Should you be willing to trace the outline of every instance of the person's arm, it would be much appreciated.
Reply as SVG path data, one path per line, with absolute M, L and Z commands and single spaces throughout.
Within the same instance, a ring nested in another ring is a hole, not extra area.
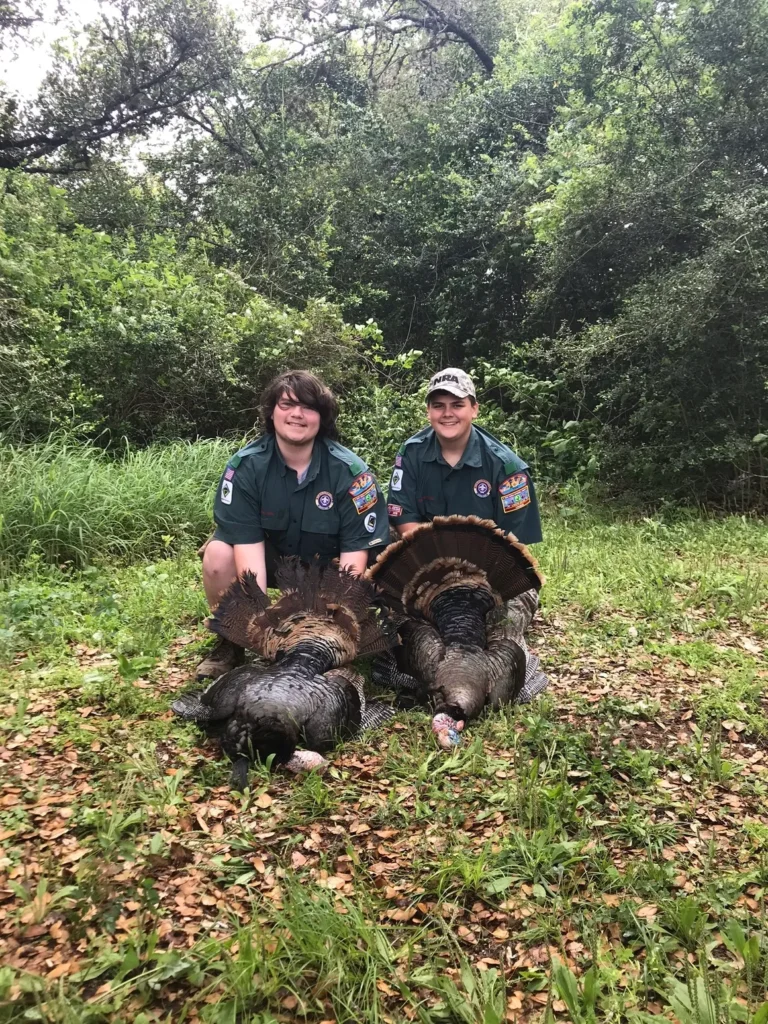
M 266 594 L 267 590 L 267 577 L 266 564 L 265 541 L 248 544 L 237 544 L 233 546 L 236 571 L 239 577 L 244 571 L 249 571 L 255 574 L 259 588 Z
M 361 575 L 365 572 L 367 565 L 368 554 L 366 550 L 340 553 L 339 560 L 341 569 L 348 569 L 355 575 Z
M 413 532 L 416 528 L 423 524 L 416 522 L 400 523 L 395 523 L 395 527 L 399 536 L 404 537 Z

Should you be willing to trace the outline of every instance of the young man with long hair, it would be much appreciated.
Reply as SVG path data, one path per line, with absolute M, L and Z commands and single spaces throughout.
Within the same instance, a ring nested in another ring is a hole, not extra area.
M 318 556 L 324 565 L 337 557 L 341 566 L 359 574 L 365 570 L 370 550 L 388 542 L 389 528 L 381 491 L 364 461 L 337 442 L 336 423 L 338 404 L 330 390 L 313 374 L 298 369 L 281 374 L 268 385 L 261 399 L 262 434 L 230 457 L 219 484 L 214 505 L 215 534 L 204 549 L 203 578 L 207 600 L 212 610 L 235 577 L 247 570 L 254 573 L 262 590 L 274 584 L 274 565 L 279 556 L 296 555 L 306 562 Z M 197 678 L 214 678 L 241 662 L 244 651 L 222 638 L 197 669 Z

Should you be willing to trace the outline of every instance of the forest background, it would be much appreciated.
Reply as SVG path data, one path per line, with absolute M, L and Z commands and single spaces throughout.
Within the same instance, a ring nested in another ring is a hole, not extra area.
M 436 367 L 458 363 L 476 375 L 488 425 L 529 460 L 542 484 L 650 504 L 682 500 L 742 511 L 764 507 L 768 496 L 766 409 L 768 370 L 768 10 L 765 0 L 610 0 L 567 2 L 307 0 L 249 6 L 236 16 L 209 0 L 109 4 L 87 28 L 57 44 L 38 95 L 22 99 L 7 88 L 0 98 L 0 431 L 7 447 L 63 435 L 117 452 L 178 438 L 240 437 L 253 426 L 260 387 L 279 368 L 301 365 L 318 370 L 343 399 L 343 439 L 386 475 L 397 443 L 420 424 L 424 382 Z M 42 12 L 33 0 L 9 0 L 0 6 L 0 35 L 7 58 L 33 32 Z

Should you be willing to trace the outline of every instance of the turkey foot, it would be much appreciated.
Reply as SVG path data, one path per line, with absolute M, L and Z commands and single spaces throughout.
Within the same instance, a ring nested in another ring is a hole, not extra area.
M 438 713 L 433 717 L 432 724 L 432 729 L 440 746 L 445 749 L 449 749 L 460 744 L 461 738 L 460 733 L 464 728 L 464 720 L 457 720 L 444 713 Z
M 291 772 L 295 774 L 315 770 L 321 773 L 327 769 L 329 762 L 318 753 L 314 751 L 306 750 L 296 750 L 290 759 L 285 763 L 284 767 Z

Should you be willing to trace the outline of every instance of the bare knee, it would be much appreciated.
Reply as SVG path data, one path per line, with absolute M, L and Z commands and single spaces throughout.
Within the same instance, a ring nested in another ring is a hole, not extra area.
M 225 542 L 213 538 L 207 545 L 203 558 L 203 581 L 207 599 L 211 609 L 215 608 L 221 596 L 237 576 L 233 547 Z

